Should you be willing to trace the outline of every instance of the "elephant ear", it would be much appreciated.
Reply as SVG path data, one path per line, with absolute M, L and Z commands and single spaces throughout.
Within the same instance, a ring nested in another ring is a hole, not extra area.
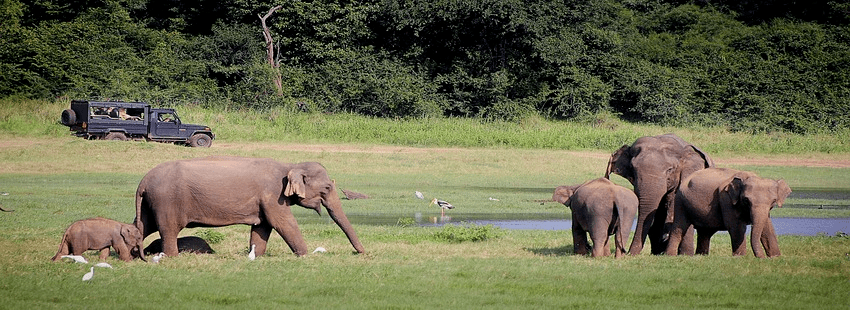
M 133 228 L 135 227 L 128 225 L 121 225 L 120 233 L 122 237 L 125 241 L 133 241 L 133 243 L 135 243 L 136 237 L 133 233 Z
M 785 181 L 780 179 L 776 182 L 777 184 L 777 195 L 778 193 L 777 201 L 776 203 L 778 207 L 782 207 L 784 203 L 785 199 L 792 191 L 789 186 Z
M 695 152 L 701 156 L 704 162 L 704 168 L 710 168 L 715 166 L 714 162 L 713 161 L 708 154 L 696 146 L 692 145 L 690 145 L 690 146 Z
M 569 186 L 560 186 L 555 189 L 555 190 L 553 194 L 553 200 L 559 203 L 564 204 L 566 205 L 573 193 L 573 188 Z
M 634 174 L 633 169 L 631 165 L 631 159 L 630 148 L 628 145 L 624 145 L 612 154 L 607 167 L 605 175 L 605 179 L 610 179 L 610 174 L 614 173 L 622 176 L 628 180 L 632 183 L 634 183 Z
M 741 194 L 743 190 L 743 180 L 740 176 L 736 176 L 732 178 L 731 182 L 724 187 L 721 191 L 725 194 L 729 201 L 733 206 L 738 204 Z
M 285 196 L 289 196 L 296 195 L 302 198 L 306 198 L 304 172 L 299 169 L 293 169 L 288 172 L 287 178 L 288 180 L 284 193 Z

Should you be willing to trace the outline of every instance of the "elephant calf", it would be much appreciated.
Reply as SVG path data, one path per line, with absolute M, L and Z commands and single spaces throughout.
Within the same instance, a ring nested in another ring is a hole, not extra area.
M 762 245 L 770 258 L 780 255 L 777 239 L 769 214 L 774 205 L 782 206 L 786 197 L 791 193 L 791 189 L 784 181 L 762 178 L 751 172 L 722 168 L 709 168 L 695 172 L 683 181 L 676 195 L 674 222 L 666 252 L 670 255 L 675 255 L 677 247 L 685 230 L 692 226 L 698 231 L 697 254 L 709 254 L 710 237 L 719 230 L 728 230 L 731 238 L 733 255 L 739 256 L 746 254 L 746 225 L 752 225 L 751 244 L 754 255 L 760 258 L 766 257 Z
M 113 247 L 123 261 L 130 261 L 137 256 L 145 261 L 142 250 L 143 240 L 141 233 L 134 225 L 100 217 L 76 221 L 70 225 L 65 232 L 56 254 L 51 260 L 59 261 L 63 255 L 79 255 L 88 250 L 100 250 L 99 260 L 105 260 L 109 253 L 109 248 Z
M 626 252 L 626 245 L 637 210 L 639 203 L 638 199 L 634 192 L 616 184 L 605 178 L 599 178 L 579 185 L 571 186 L 560 186 L 555 189 L 553 196 L 553 200 L 570 207 L 572 214 L 572 230 L 575 253 L 582 255 L 587 254 L 588 243 L 587 238 L 588 231 L 593 242 L 592 257 L 605 256 L 610 255 L 608 243 L 610 235 L 615 235 L 615 257 L 623 257 Z

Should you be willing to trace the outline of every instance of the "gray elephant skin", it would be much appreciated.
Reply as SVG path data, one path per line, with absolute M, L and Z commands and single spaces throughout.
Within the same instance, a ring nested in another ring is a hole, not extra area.
M 772 257 L 781 255 L 775 231 L 769 213 L 774 206 L 782 206 L 786 197 L 792 192 L 784 180 L 775 180 L 759 177 L 755 173 L 722 168 L 712 168 L 695 172 L 683 180 L 676 196 L 674 225 L 671 231 L 668 247 L 666 251 L 668 255 L 676 255 L 676 245 L 680 242 L 684 230 L 692 226 L 698 231 L 698 237 L 696 253 L 707 255 L 710 249 L 710 239 L 715 232 L 722 230 L 729 231 L 732 244 L 733 255 L 740 256 L 746 254 L 746 226 L 751 224 L 751 244 L 754 255 L 759 258 Z
M 702 150 L 673 134 L 643 137 L 638 139 L 631 145 L 624 145 L 612 154 L 604 177 L 609 179 L 611 172 L 623 176 L 634 186 L 634 191 L 639 200 L 638 215 L 635 233 L 629 248 L 629 255 L 640 254 L 648 236 L 650 240 L 652 254 L 661 254 L 667 249 L 667 243 L 663 236 L 673 221 L 673 205 L 676 191 L 681 180 L 696 171 L 715 166 L 713 160 Z M 693 252 L 693 230 L 688 231 L 690 241 L 686 238 L 680 245 L 682 252 Z
M 609 236 L 614 234 L 615 246 L 615 257 L 622 257 L 627 252 L 625 248 L 638 207 L 638 198 L 631 190 L 615 184 L 606 178 L 600 178 L 577 185 L 556 187 L 552 199 L 571 208 L 574 252 L 580 255 L 586 255 L 588 246 L 587 236 L 588 232 L 593 242 L 592 251 L 592 257 L 606 256 L 610 254 Z
M 98 217 L 76 221 L 66 229 L 56 254 L 51 260 L 59 261 L 63 255 L 80 255 L 88 250 L 100 250 L 99 260 L 104 260 L 108 257 L 110 246 L 116 251 L 120 259 L 128 262 L 137 257 L 145 261 L 142 250 L 143 238 L 139 230 L 133 225 L 101 217 Z
M 344 212 L 334 184 L 321 164 L 313 162 L 297 163 L 281 163 L 271 159 L 234 157 L 208 157 L 167 162 L 156 166 L 143 177 L 136 192 L 136 213 L 135 224 L 145 237 L 159 230 L 163 243 L 163 252 L 170 257 L 178 254 L 177 235 L 183 228 L 202 227 L 217 227 L 238 224 L 251 225 L 250 245 L 256 245 L 255 252 L 257 256 L 265 254 L 268 239 L 273 228 L 298 257 L 310 253 L 303 236 L 291 211 L 291 206 L 297 205 L 314 210 L 321 215 L 322 206 L 342 230 L 356 251 L 364 254 L 364 249 Z

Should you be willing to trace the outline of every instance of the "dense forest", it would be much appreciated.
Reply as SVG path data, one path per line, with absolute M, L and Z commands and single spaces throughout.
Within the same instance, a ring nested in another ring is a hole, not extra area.
M 850 127 L 850 5 L 847 1 L 623 0 L 284 0 L 277 2 L 258 0 L 0 0 L 0 97 L 51 98 L 81 98 L 144 101 L 163 106 L 196 105 L 233 109 L 303 108 L 315 112 L 351 112 L 370 116 L 399 118 L 456 116 L 511 121 L 535 114 L 553 119 L 583 119 L 606 112 L 630 121 L 672 125 L 722 126 L 734 131 L 760 132 L 781 131 L 799 133 L 825 132 Z

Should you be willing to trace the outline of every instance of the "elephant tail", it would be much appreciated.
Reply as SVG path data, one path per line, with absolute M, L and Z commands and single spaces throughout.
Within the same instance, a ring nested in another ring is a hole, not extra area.
M 153 221 L 152 212 L 147 195 L 146 185 L 146 179 L 143 179 L 137 190 L 135 198 L 135 204 L 136 216 L 134 220 L 134 224 L 141 234 L 143 239 L 158 230 Z
M 60 260 L 62 255 L 66 255 L 70 254 L 69 250 L 70 250 L 66 241 L 68 236 L 67 232 L 63 234 L 62 240 L 59 245 L 58 250 L 56 254 L 51 260 L 55 262 L 56 261 Z
M 623 208 L 622 204 L 618 202 L 615 202 L 613 220 L 616 221 L 615 236 L 615 244 L 617 252 L 626 253 L 627 251 L 626 246 L 633 222 L 634 218 L 634 214 L 626 211 L 629 208 Z

